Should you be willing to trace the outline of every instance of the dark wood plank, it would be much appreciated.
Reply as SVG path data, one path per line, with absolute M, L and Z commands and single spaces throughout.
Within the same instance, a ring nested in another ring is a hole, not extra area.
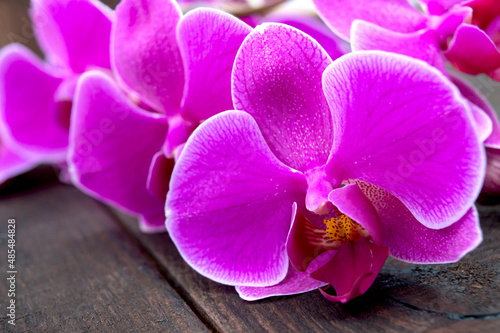
M 480 207 L 481 219 L 481 224 L 484 234 L 484 240 L 480 247 L 469 254 L 457 263 L 442 265 L 413 265 L 390 259 L 382 272 L 381 279 L 390 295 L 396 299 L 411 306 L 439 313 L 445 313 L 452 316 L 474 318 L 479 318 L 500 315 L 500 206 L 495 207 Z
M 496 106 L 495 109 L 496 113 L 500 116 L 500 82 L 495 81 L 491 79 L 485 74 L 481 74 L 476 76 L 466 75 L 462 73 L 454 72 L 465 78 L 473 84 L 479 92 L 489 100 L 492 105 Z
M 172 332 L 207 331 L 206 327 L 190 309 L 160 273 L 152 260 L 141 249 L 101 204 L 85 196 L 71 186 L 54 183 L 35 190 L 30 190 L 10 196 L 3 196 L 0 201 L 1 230 L 0 245 L 2 282 L 0 286 L 0 331 L 107 332 L 141 332 L 162 330 Z M 17 266 L 16 295 L 16 327 L 9 325 L 6 317 L 7 287 L 5 282 L 7 267 L 7 218 L 16 218 L 16 262 Z M 11 189 L 16 187 L 16 181 L 23 183 L 22 176 L 10 184 Z
M 460 332 L 469 333 L 479 333 L 492 332 L 496 333 L 500 331 L 500 319 L 486 319 L 482 320 L 479 326 L 476 320 L 462 321 L 458 322 L 451 325 L 447 327 L 434 328 L 429 330 L 428 333 L 456 333 Z
M 18 43 L 26 45 L 33 50 L 39 55 L 41 55 L 41 51 L 38 47 L 32 30 L 30 18 L 27 11 L 31 0 L 0 0 L 0 47 L 1 47 L 9 43 Z
M 113 210 L 130 231 L 163 267 L 172 284 L 177 286 L 211 325 L 221 332 L 267 331 L 366 332 L 425 332 L 433 330 L 437 332 L 467 332 L 471 326 L 482 332 L 497 332 L 500 325 L 500 314 L 497 310 L 500 300 L 498 292 L 500 267 L 497 255 L 500 251 L 500 244 L 498 216 L 500 207 L 481 210 L 486 241 L 477 251 L 470 254 L 459 264 L 434 266 L 439 273 L 436 281 L 426 265 L 407 265 L 406 269 L 399 269 L 400 263 L 389 261 L 372 287 L 365 295 L 345 305 L 329 303 L 317 291 L 297 296 L 276 298 L 255 302 L 247 302 L 240 299 L 232 287 L 217 284 L 199 275 L 183 262 L 167 234 L 146 235 L 139 232 L 135 219 Z M 462 279 L 463 273 L 458 267 L 473 267 L 478 270 Z M 483 276 L 497 272 L 491 281 L 482 280 Z M 482 273 L 476 265 L 480 265 L 487 273 Z M 472 287 L 477 284 L 482 284 L 483 288 Z

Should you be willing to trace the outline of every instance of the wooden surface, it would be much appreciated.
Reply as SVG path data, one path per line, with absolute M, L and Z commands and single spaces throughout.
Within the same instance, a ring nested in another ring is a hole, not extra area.
M 345 305 L 329 303 L 316 291 L 296 296 L 274 298 L 256 302 L 247 302 L 240 299 L 233 288 L 215 283 L 199 275 L 183 262 L 167 234 L 146 235 L 139 232 L 136 220 L 91 199 L 70 186 L 59 183 L 52 167 L 42 167 L 12 180 L 0 188 L 0 332 L 151 332 L 160 331 L 201 332 L 205 331 L 226 332 L 272 331 L 277 332 L 496 332 L 500 332 L 500 206 L 479 207 L 485 239 L 481 246 L 458 263 L 447 265 L 414 265 L 389 260 L 368 293 Z M 0 0 L 0 46 L 20 37 L 25 39 L 15 40 L 38 50 L 22 19 L 29 2 L 24 0 Z M 17 222 L 17 246 L 16 327 L 9 325 L 6 317 L 7 285 L 7 218 L 15 218 Z M 498 98 L 495 85 L 487 85 L 483 91 L 491 90 L 490 99 Z
M 2 331 L 104 332 L 185 331 L 245 332 L 249 331 L 386 332 L 498 332 L 500 326 L 500 207 L 480 207 L 485 239 L 481 247 L 455 265 L 412 265 L 389 260 L 372 287 L 366 294 L 346 305 L 329 303 L 318 292 L 254 302 L 242 301 L 233 288 L 209 281 L 192 270 L 183 262 L 167 234 L 144 235 L 138 231 L 136 220 L 99 203 L 70 186 L 59 183 L 52 168 L 46 166 L 14 179 L 0 190 L 0 215 L 3 220 L 0 241 L 0 253 L 7 254 L 6 219 L 14 217 L 17 222 L 18 305 L 16 327 L 7 324 L 5 314 L 1 318 L 0 327 Z M 0 287 L 0 309 L 5 309 L 7 286 L 4 282 Z M 5 262 L 2 258 L 2 275 L 6 272 Z

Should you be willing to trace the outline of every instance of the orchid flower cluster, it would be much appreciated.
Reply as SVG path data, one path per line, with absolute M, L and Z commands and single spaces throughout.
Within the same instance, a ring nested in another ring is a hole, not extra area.
M 382 0 L 358 1 L 314 0 L 321 22 L 309 16 L 274 15 L 241 19 L 216 8 L 200 7 L 183 13 L 179 5 L 190 5 L 193 1 L 156 0 L 122 0 L 114 11 L 96 0 L 32 0 L 31 13 L 35 35 L 46 57 L 43 61 L 22 45 L 12 44 L 1 49 L 0 59 L 0 182 L 42 163 L 58 164 L 67 180 L 91 196 L 138 217 L 141 230 L 152 233 L 167 230 L 184 260 L 200 274 L 217 282 L 234 286 L 243 299 L 254 300 L 272 296 L 295 294 L 317 289 L 329 300 L 344 303 L 367 292 L 389 256 L 412 263 L 454 263 L 480 244 L 482 235 L 474 203 L 481 191 L 488 196 L 500 195 L 500 124 L 492 107 L 479 92 L 444 66 L 448 64 L 467 74 L 485 73 L 497 81 L 500 77 L 500 8 L 496 1 L 430 1 Z M 352 52 L 348 52 L 342 39 L 351 43 Z M 208 5 L 222 1 L 205 1 Z

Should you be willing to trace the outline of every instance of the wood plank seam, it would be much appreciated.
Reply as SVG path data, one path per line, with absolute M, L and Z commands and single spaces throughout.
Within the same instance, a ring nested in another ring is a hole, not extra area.
M 413 310 L 425 312 L 437 315 L 451 319 L 460 320 L 473 320 L 480 319 L 478 320 L 489 319 L 495 319 L 500 318 L 500 313 L 478 314 L 471 314 L 463 315 L 445 312 L 436 311 L 416 306 L 401 300 L 389 294 L 388 297 L 397 303 L 408 308 Z

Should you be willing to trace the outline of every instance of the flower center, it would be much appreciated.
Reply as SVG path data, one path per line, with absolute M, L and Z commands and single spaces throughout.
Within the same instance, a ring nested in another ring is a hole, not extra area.
M 326 226 L 326 233 L 331 239 L 340 243 L 346 243 L 351 241 L 355 241 L 363 237 L 369 237 L 369 232 L 360 225 L 345 214 L 340 214 L 340 216 L 323 221 Z

